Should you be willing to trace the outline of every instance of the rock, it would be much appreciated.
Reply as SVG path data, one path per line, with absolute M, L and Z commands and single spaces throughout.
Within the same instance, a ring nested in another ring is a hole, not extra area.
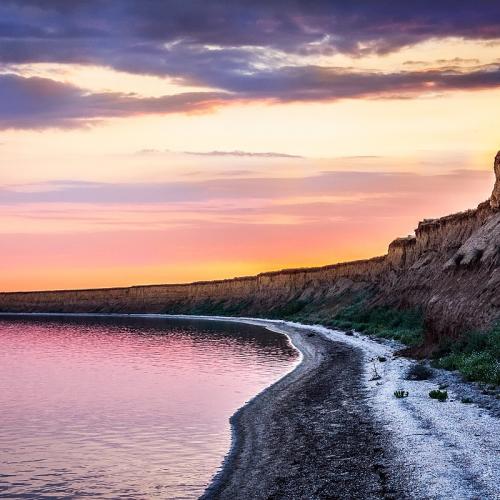
M 490 204 L 493 209 L 500 209 L 500 150 L 495 157 L 494 165 L 494 169 L 496 180 L 494 188 L 490 200 Z

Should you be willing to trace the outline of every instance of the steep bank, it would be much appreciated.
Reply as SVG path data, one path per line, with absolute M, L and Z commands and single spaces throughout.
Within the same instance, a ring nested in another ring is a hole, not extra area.
M 433 220 L 425 220 L 419 224 L 414 236 L 397 239 L 390 244 L 387 255 L 367 260 L 344 263 L 318 268 L 284 270 L 236 279 L 178 285 L 164 285 L 90 290 L 0 293 L 0 312 L 109 312 L 189 314 L 217 314 L 222 315 L 297 318 L 325 323 L 342 315 L 345 310 L 354 306 L 364 311 L 376 308 L 388 308 L 396 310 L 418 310 L 423 316 L 427 344 L 434 343 L 444 337 L 455 337 L 466 331 L 488 329 L 500 316 L 500 152 L 495 159 L 496 182 L 491 198 L 474 209 Z

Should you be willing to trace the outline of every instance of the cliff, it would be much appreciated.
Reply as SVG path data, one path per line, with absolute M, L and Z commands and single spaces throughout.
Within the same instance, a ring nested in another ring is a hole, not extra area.
M 322 321 L 334 318 L 353 304 L 361 305 L 365 310 L 377 307 L 400 309 L 417 309 L 423 313 L 427 343 L 434 343 L 444 336 L 455 337 L 465 331 L 476 329 L 488 329 L 500 316 L 500 151 L 495 160 L 496 183 L 491 198 L 474 209 L 437 219 L 420 221 L 414 236 L 394 240 L 389 246 L 387 255 L 367 260 L 343 263 L 319 268 L 292 269 L 227 280 L 175 285 L 137 286 L 126 288 L 62 291 L 0 293 L 0 312 L 98 312 L 216 314 L 273 317 L 299 317 Z

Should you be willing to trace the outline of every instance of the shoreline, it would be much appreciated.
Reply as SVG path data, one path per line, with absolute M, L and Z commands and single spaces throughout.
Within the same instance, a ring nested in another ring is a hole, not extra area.
M 203 494 L 202 499 L 249 498 L 369 498 L 485 498 L 499 498 L 500 470 L 497 439 L 500 434 L 499 401 L 488 396 L 482 401 L 479 389 L 471 384 L 462 382 L 456 374 L 434 369 L 432 380 L 416 381 L 405 380 L 404 373 L 415 362 L 394 356 L 399 344 L 389 341 L 378 341 L 356 334 L 352 336 L 320 326 L 310 326 L 285 321 L 254 318 L 152 314 L 96 314 L 14 313 L 3 316 L 58 316 L 155 317 L 248 323 L 285 335 L 302 356 L 293 369 L 256 395 L 231 416 L 231 446 L 220 468 Z M 428 398 L 428 391 L 447 382 L 449 402 L 440 403 Z M 397 399 L 392 395 L 395 389 L 409 390 L 409 398 Z M 473 395 L 475 404 L 462 404 L 459 399 L 462 394 Z M 373 367 L 381 376 L 380 380 L 371 380 Z M 385 362 L 376 361 L 378 357 L 387 358 Z

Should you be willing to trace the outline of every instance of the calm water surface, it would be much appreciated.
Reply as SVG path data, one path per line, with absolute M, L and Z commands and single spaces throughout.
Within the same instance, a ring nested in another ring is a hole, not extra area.
M 253 326 L 220 322 L 131 318 L 0 318 L 0 498 L 125 498 L 138 499 L 161 498 L 195 498 L 202 493 L 230 446 L 229 418 L 234 411 L 261 390 L 291 369 L 297 361 L 297 354 L 284 337 Z

